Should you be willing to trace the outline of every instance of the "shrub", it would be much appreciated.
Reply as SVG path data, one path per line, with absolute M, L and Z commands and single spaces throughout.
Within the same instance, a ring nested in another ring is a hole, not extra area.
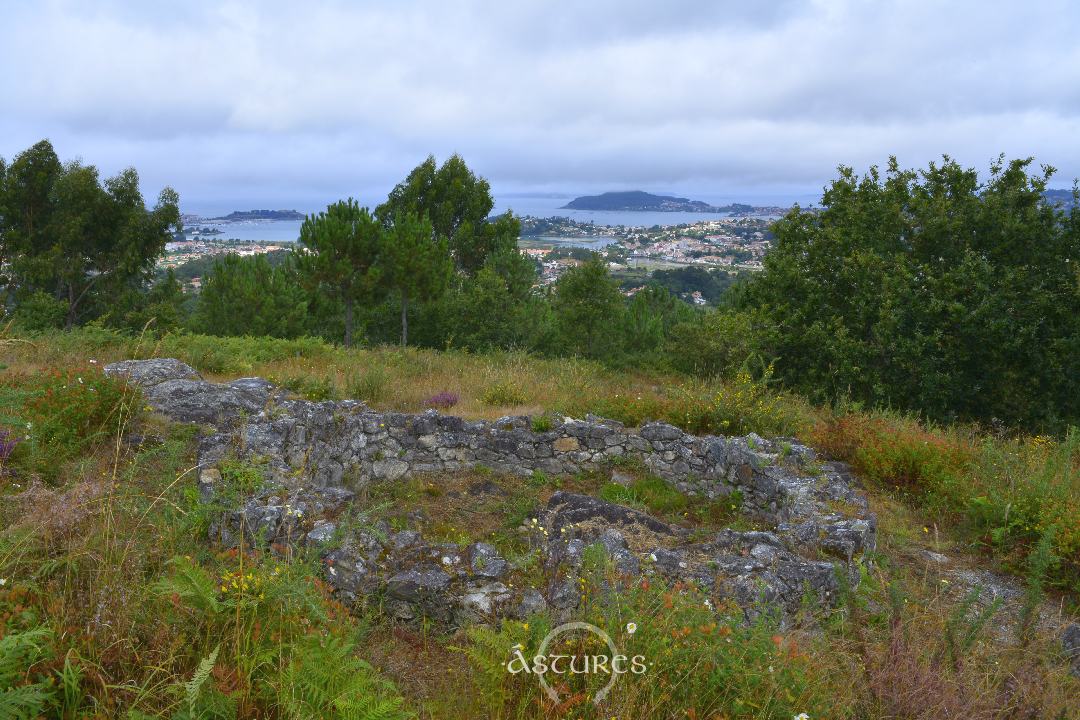
M 36 718 L 56 704 L 57 689 L 54 680 L 43 673 L 33 673 L 34 666 L 48 658 L 50 644 L 53 638 L 52 632 L 44 627 L 35 627 L 26 631 L 9 633 L 0 637 L 0 717 L 16 720 Z
M 517 384 L 508 380 L 500 380 L 491 384 L 482 391 L 480 398 L 481 402 L 490 406 L 513 406 L 526 404 L 528 399 L 521 387 Z
M 30 332 L 62 328 L 65 323 L 68 309 L 66 303 L 45 292 L 37 291 L 28 298 L 20 303 L 14 314 L 14 320 L 19 327 Z

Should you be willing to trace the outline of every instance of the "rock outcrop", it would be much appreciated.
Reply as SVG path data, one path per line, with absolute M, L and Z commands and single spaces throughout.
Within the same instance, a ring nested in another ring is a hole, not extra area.
M 622 574 L 693 582 L 712 595 L 735 600 L 750 615 L 770 607 L 793 612 L 807 594 L 826 604 L 836 597 L 841 575 L 857 578 L 853 565 L 875 546 L 876 525 L 855 480 L 844 465 L 818 461 L 813 450 L 793 440 L 689 435 L 669 424 L 654 422 L 635 429 L 597 417 L 537 422 L 523 415 L 476 422 L 431 411 L 417 415 L 377 412 L 359 401 L 313 402 L 297 399 L 261 378 L 246 378 L 223 384 L 204 382 L 192 368 L 173 359 L 119 362 L 104 369 L 141 386 L 148 404 L 169 419 L 207 426 L 200 442 L 200 493 L 209 500 L 222 480 L 216 466 L 229 457 L 257 458 L 267 466 L 268 487 L 222 517 L 212 530 L 219 543 L 264 542 L 282 553 L 309 546 L 322 553 L 327 580 L 347 602 L 377 593 L 392 613 L 406 619 L 421 613 L 450 622 L 504 615 L 524 615 L 546 607 L 566 616 L 574 611 L 586 548 L 596 546 Z M 636 510 L 582 495 L 555 493 L 530 529 L 544 566 L 543 582 L 534 587 L 511 582 L 516 568 L 491 545 L 429 543 L 413 530 L 391 532 L 387 524 L 363 530 L 341 527 L 337 520 L 359 490 L 374 481 L 391 482 L 420 473 L 448 473 L 483 466 L 502 473 L 561 475 L 605 468 L 632 459 L 682 492 L 711 499 L 738 495 L 745 511 L 770 531 L 724 531 L 708 538 L 693 538 L 688 531 Z

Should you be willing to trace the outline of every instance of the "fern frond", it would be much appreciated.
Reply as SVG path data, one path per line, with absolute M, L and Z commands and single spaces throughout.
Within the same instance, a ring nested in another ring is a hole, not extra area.
M 194 713 L 194 709 L 199 697 L 202 687 L 210 675 L 216 663 L 220 648 L 219 644 L 207 657 L 200 661 L 199 665 L 193 677 L 189 681 L 184 684 L 185 692 L 185 698 L 190 712 Z
M 44 654 L 45 646 L 52 636 L 52 632 L 46 627 L 37 627 L 27 631 L 9 634 L 0 639 L 0 687 L 9 687 L 24 680 L 27 669 Z
M 40 684 L 18 687 L 10 687 L 4 690 L 0 690 L 0 718 L 7 720 L 32 720 L 42 715 L 45 709 L 52 703 L 53 695 L 49 689 Z
M 203 612 L 218 613 L 222 607 L 217 597 L 217 585 L 212 577 L 203 568 L 191 561 L 181 558 L 175 558 L 168 563 L 174 567 L 173 575 L 160 579 L 155 585 L 155 590 L 162 595 L 177 597 L 190 607 Z

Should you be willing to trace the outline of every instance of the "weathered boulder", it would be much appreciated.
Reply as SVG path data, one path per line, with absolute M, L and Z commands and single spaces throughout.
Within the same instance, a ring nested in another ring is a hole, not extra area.
M 158 358 L 147 360 L 128 360 L 106 365 L 103 370 L 106 376 L 125 378 L 130 382 L 145 388 L 170 380 L 203 380 L 194 368 L 178 360 L 169 358 Z
M 222 425 L 228 425 L 246 415 L 254 415 L 262 410 L 268 397 L 268 391 L 256 391 L 246 385 L 237 386 L 210 383 L 202 380 L 170 379 L 151 385 L 143 390 L 148 404 L 155 410 L 177 421 Z

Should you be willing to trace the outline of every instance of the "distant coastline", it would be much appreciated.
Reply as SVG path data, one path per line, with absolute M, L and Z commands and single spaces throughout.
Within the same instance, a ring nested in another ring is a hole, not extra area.
M 233 222 L 237 221 L 258 220 L 289 221 L 304 220 L 305 215 L 295 210 L 264 210 L 234 211 L 226 216 L 211 218 L 217 221 L 228 221 Z
M 737 215 L 755 213 L 756 207 L 747 204 L 737 203 L 721 206 L 716 206 L 697 200 L 672 196 L 657 195 L 641 191 L 622 191 L 618 192 L 606 192 L 599 195 L 576 197 L 560 209 L 636 212 L 679 212 L 718 213 Z

